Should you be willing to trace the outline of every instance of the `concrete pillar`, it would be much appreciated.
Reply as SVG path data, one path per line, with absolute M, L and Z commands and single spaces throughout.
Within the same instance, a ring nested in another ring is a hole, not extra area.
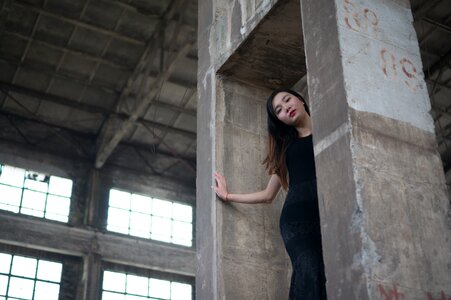
M 269 178 L 261 164 L 266 153 L 266 123 L 265 100 L 269 94 L 268 83 L 274 85 L 272 73 L 264 71 L 265 67 L 279 66 L 278 60 L 261 49 L 270 48 L 281 53 L 272 43 L 269 47 L 250 47 L 258 52 L 254 55 L 231 58 L 238 48 L 271 9 L 277 1 L 245 1 L 199 0 L 198 45 L 199 49 L 198 84 L 199 101 L 198 105 L 197 184 L 197 253 L 196 298 L 204 299 L 287 299 L 290 273 L 290 264 L 280 237 L 278 226 L 279 213 L 284 195 L 271 205 L 261 204 L 257 205 L 225 204 L 217 200 L 212 187 L 212 173 L 217 170 L 225 174 L 230 190 L 236 192 L 252 192 L 263 188 Z M 267 43 L 264 37 L 269 34 L 261 32 L 254 40 L 258 43 Z M 274 24 L 268 24 L 263 30 L 281 29 Z M 284 20 L 283 7 L 278 10 L 279 20 Z M 297 11 L 299 15 L 299 2 L 295 0 Z M 299 16 L 294 28 L 299 28 Z M 258 77 L 263 75 L 269 78 Z M 254 71 L 258 69 L 257 76 Z
M 447 219 L 450 209 L 441 162 L 438 154 L 426 85 L 423 79 L 422 65 L 410 7 L 408 0 L 387 0 L 383 1 L 363 0 L 301 0 L 301 8 L 307 64 L 309 92 L 313 121 L 313 127 L 327 283 L 328 299 L 451 299 L 451 246 L 450 223 Z

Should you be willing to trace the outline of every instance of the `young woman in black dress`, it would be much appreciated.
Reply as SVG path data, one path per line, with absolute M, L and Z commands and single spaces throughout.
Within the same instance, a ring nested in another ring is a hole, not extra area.
M 280 230 L 287 251 L 291 260 L 293 270 L 290 288 L 290 299 L 313 300 L 326 300 L 325 278 L 322 252 L 315 170 L 312 136 L 312 127 L 309 109 L 302 97 L 297 93 L 288 89 L 281 89 L 273 92 L 267 100 L 268 128 L 269 138 L 269 151 L 264 163 L 271 176 L 265 189 L 254 193 L 240 194 L 233 194 L 228 192 L 225 179 L 219 172 L 214 174 L 215 184 L 214 189 L 219 198 L 226 202 L 252 203 L 271 203 L 281 187 L 289 190 L 280 217 Z

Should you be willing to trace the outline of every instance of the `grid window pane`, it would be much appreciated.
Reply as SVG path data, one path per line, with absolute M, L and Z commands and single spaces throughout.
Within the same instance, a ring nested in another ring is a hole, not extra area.
M 184 246 L 191 247 L 192 245 L 192 240 L 181 239 L 177 239 L 173 238 L 172 241 L 172 243 Z
M 125 210 L 129 210 L 130 208 L 130 198 L 131 194 L 127 192 L 112 189 L 110 190 L 109 201 L 109 206 L 112 207 L 121 208 Z
M 0 253 L 0 273 L 4 273 L 7 274 L 10 272 L 10 268 L 12 256 L 10 254 Z
M 9 287 L 8 296 L 20 298 L 25 299 L 32 299 L 34 284 L 34 280 L 30 279 L 19 278 L 15 277 L 11 277 Z
M 168 201 L 157 199 L 153 199 L 152 204 L 152 209 L 153 215 L 169 218 L 173 217 L 172 216 L 172 203 Z
M 130 216 L 130 229 L 133 230 L 138 230 L 150 232 L 151 224 L 151 216 L 149 215 L 138 213 L 134 213 L 132 212 Z
M 62 264 L 60 263 L 52 262 L 43 260 L 39 260 L 38 265 L 37 278 L 43 280 L 56 282 L 60 282 L 61 278 L 62 268 Z
M 67 223 L 70 209 L 70 199 L 72 187 L 72 180 L 17 168 L 0 164 L 2 172 L 0 175 L 0 209 L 22 214 L 31 215 L 37 217 L 50 219 Z
M 190 300 L 192 299 L 191 294 L 192 296 L 192 286 L 188 284 L 179 283 L 175 282 L 171 282 L 171 300 Z
M 192 229 L 193 210 L 191 206 L 131 193 L 114 189 L 110 189 L 110 194 L 107 225 L 107 230 L 144 238 L 149 238 L 160 241 L 191 247 L 192 243 L 193 227 Z
M 14 212 L 18 212 L 18 207 L 20 206 L 20 202 L 22 194 L 22 189 L 15 187 L 3 185 L 0 185 L 0 202 L 1 204 L 5 204 L 4 207 L 11 208 L 6 210 L 14 210 Z
M 46 198 L 46 194 L 44 193 L 28 190 L 24 190 L 22 202 L 22 207 L 43 212 L 45 207 Z
M 47 199 L 46 212 L 63 215 L 65 216 L 69 215 L 70 203 L 70 199 L 65 197 L 61 197 L 52 195 L 48 195 Z
M 59 292 L 59 284 L 44 282 L 37 281 L 36 284 L 35 294 L 33 300 L 58 300 Z
M 152 199 L 149 197 L 144 196 L 135 194 L 132 194 L 131 199 L 131 210 L 135 212 L 138 212 L 146 214 L 151 214 L 152 203 Z
M 114 300 L 118 299 L 125 300 L 155 300 L 159 299 L 174 300 L 191 300 L 192 291 L 192 287 L 190 284 L 175 282 L 159 279 L 129 274 L 109 271 L 104 271 L 103 280 L 102 300 Z
M 35 173 L 31 173 L 27 171 L 24 188 L 36 191 L 39 191 L 45 193 L 49 192 L 48 191 L 48 178 L 44 175 L 39 174 Z
M 103 289 L 105 290 L 119 292 L 125 293 L 126 279 L 126 274 L 118 273 L 116 272 L 104 271 L 103 280 Z
M 147 296 L 148 294 L 148 278 L 146 277 L 131 275 L 127 275 L 127 287 L 126 292 L 132 294 L 143 296 Z
M 174 203 L 173 206 L 173 219 L 176 220 L 187 222 L 192 222 L 192 207 L 188 205 L 178 204 L 179 203 Z
M 7 289 L 8 283 L 8 276 L 4 275 L 0 275 L 0 295 L 2 296 L 6 296 Z
M 128 234 L 129 228 L 129 218 L 130 214 L 129 211 L 112 207 L 110 207 L 108 211 L 108 230 L 112 230 L 123 233 Z
M 157 217 L 153 217 L 152 220 L 152 234 L 171 237 L 171 220 L 166 218 Z
M 104 291 L 102 294 L 102 300 L 125 300 L 125 295 L 123 294 L 116 293 Z
M 70 197 L 72 193 L 72 184 L 73 186 L 72 180 L 55 176 L 51 176 L 50 178 L 49 185 L 49 193 L 54 195 L 58 195 L 66 197 Z
M 0 264 L 2 267 L 0 278 L 0 295 L 9 297 L 7 299 L 22 299 L 45 300 L 58 300 L 59 290 L 59 283 L 61 279 L 62 263 L 51 262 L 34 258 L 20 256 L 0 253 Z M 11 261 L 12 261 L 10 271 L 9 266 Z
M 172 234 L 173 238 L 180 239 L 188 239 L 190 240 L 192 236 L 192 224 L 190 223 L 175 221 L 173 221 L 172 228 Z
M 5 185 L 10 185 L 22 188 L 23 186 L 25 174 L 25 170 L 9 166 L 1 165 L 0 183 L 7 184 Z
M 35 278 L 36 272 L 37 259 L 19 256 L 14 256 L 13 259 L 11 274 L 13 275 L 31 278 Z
M 157 298 L 166 299 L 170 299 L 171 290 L 170 283 L 169 281 L 156 279 L 151 278 L 149 281 L 149 296 Z

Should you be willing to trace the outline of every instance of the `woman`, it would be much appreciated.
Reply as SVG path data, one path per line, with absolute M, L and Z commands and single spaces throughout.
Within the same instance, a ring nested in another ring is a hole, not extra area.
M 293 272 L 290 289 L 290 299 L 300 299 L 304 300 L 315 299 L 326 299 L 325 278 L 322 254 L 319 214 L 316 185 L 316 179 L 312 138 L 312 128 L 310 115 L 308 107 L 302 97 L 297 93 L 288 89 L 281 89 L 273 92 L 267 100 L 268 128 L 269 138 L 269 152 L 264 162 L 271 176 L 265 189 L 254 193 L 240 194 L 233 194 L 228 192 L 225 178 L 219 173 L 214 174 L 216 184 L 214 188 L 219 198 L 227 202 L 250 203 L 271 203 L 281 187 L 289 190 L 280 216 L 280 230 L 287 251 L 291 259 Z

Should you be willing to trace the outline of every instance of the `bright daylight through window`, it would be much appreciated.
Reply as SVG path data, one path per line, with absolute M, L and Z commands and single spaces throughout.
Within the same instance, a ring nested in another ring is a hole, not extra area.
M 59 295 L 62 267 L 61 263 L 54 262 L 33 258 L 4 253 L 0 253 L 0 300 L 11 299 L 58 300 Z
M 102 300 L 118 300 L 133 299 L 137 300 L 154 299 L 183 300 L 192 300 L 192 286 L 188 284 L 140 276 L 130 274 L 107 271 L 104 271 L 103 276 Z
M 68 222 L 70 203 L 70 199 L 72 191 L 72 180 L 50 175 L 0 164 L 0 209 L 23 214 L 64 222 Z
M 192 247 L 192 207 L 187 205 L 126 192 L 115 189 L 110 189 L 107 229 L 115 232 L 177 244 Z

